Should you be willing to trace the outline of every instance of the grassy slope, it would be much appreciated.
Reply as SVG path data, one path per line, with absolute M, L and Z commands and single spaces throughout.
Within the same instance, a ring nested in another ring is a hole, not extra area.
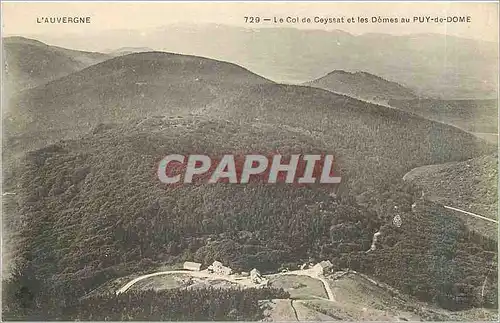
M 336 302 L 332 302 L 319 300 L 310 300 L 304 303 L 309 308 L 314 309 L 318 312 L 331 315 L 339 320 L 366 320 L 375 321 L 379 320 L 390 321 L 399 321 L 403 320 L 416 321 L 427 321 L 431 320 L 442 321 L 454 320 L 493 321 L 497 316 L 497 310 L 478 309 L 467 311 L 454 312 L 445 310 L 425 303 L 419 302 L 413 298 L 406 295 L 396 294 L 392 291 L 379 285 L 376 285 L 358 275 L 351 274 L 330 282 L 336 296 Z
M 318 298 L 328 299 L 328 296 L 322 284 L 319 280 L 305 276 L 289 275 L 285 275 L 281 276 L 276 276 L 269 278 L 270 284 L 273 287 L 277 288 L 281 288 L 289 293 L 291 298 L 296 299 L 305 299 Z
M 229 96 L 244 87 L 256 84 L 271 82 L 233 64 L 206 59 L 199 57 L 156 52 L 133 54 L 117 57 L 23 93 L 12 99 L 11 104 L 16 107 L 7 120 L 7 130 L 18 131 L 57 130 L 63 128 L 86 128 L 101 122 L 118 122 L 133 118 L 159 114 L 163 115 L 180 114 L 194 111 L 213 101 L 218 95 Z

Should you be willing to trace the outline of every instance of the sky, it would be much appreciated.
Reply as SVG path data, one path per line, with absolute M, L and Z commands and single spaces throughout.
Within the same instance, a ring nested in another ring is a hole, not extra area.
M 2 31 L 4 36 L 16 35 L 23 36 L 42 35 L 61 36 L 65 34 L 82 34 L 121 29 L 146 30 L 176 23 L 214 23 L 256 28 L 276 26 L 328 30 L 339 29 L 357 35 L 365 33 L 383 33 L 397 35 L 416 33 L 437 33 L 490 41 L 498 41 L 498 25 L 499 7 L 498 2 L 433 2 L 393 3 L 355 2 L 319 2 L 315 3 L 295 2 L 185 2 L 21 2 L 2 2 Z M 250 24 L 244 21 L 244 16 L 277 17 L 331 17 L 335 18 L 364 17 L 409 17 L 412 21 L 414 16 L 446 17 L 451 16 L 471 16 L 471 23 L 441 23 L 373 24 L 350 23 L 332 24 L 305 24 L 301 23 L 276 25 L 270 23 Z M 37 24 L 37 17 L 91 16 L 91 24 Z

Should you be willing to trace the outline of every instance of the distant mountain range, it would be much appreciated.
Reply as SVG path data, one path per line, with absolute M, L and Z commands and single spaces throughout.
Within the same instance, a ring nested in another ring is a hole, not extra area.
M 36 40 L 18 37 L 5 38 L 4 45 L 8 57 L 6 73 L 8 86 L 17 83 L 19 90 L 30 86 L 34 89 L 7 101 L 7 106 L 17 106 L 15 110 L 8 114 L 5 130 L 17 133 L 21 128 L 42 131 L 31 144 L 36 145 L 37 140 L 45 141 L 44 137 L 52 130 L 51 136 L 60 136 L 61 125 L 71 126 L 74 132 L 79 133 L 78 128 L 88 129 L 90 125 L 103 121 L 115 121 L 119 118 L 129 118 L 160 113 L 210 113 L 230 112 L 231 105 L 239 106 L 238 101 L 245 97 L 242 93 L 251 93 L 258 84 L 273 84 L 273 82 L 236 65 L 199 57 L 165 53 L 140 53 L 152 49 L 144 47 L 129 47 L 116 50 L 114 55 L 76 51 L 44 44 Z M 417 98 L 415 91 L 367 72 L 349 72 L 341 70 L 335 70 L 322 77 L 306 84 L 375 103 L 386 102 L 403 110 L 434 120 L 457 126 L 471 132 L 497 133 L 496 102 L 492 100 L 447 101 Z M 286 87 L 274 84 L 270 89 L 285 89 Z M 129 55 L 109 60 L 101 64 L 96 63 L 121 55 Z M 8 95 L 13 95 L 16 91 L 6 91 Z M 187 91 L 192 95 L 181 95 Z M 262 97 L 262 93 L 256 93 L 257 97 Z M 46 64 L 34 64 L 39 61 Z
M 62 37 L 40 37 L 49 43 L 75 48 L 100 51 L 104 48 L 117 48 L 130 46 L 133 38 L 133 46 L 186 54 L 190 54 L 228 61 L 241 65 L 260 75 L 278 82 L 301 83 L 314 80 L 335 70 L 362 71 L 376 75 L 410 88 L 420 95 L 452 99 L 475 98 L 497 98 L 498 43 L 467 39 L 437 34 L 415 34 L 403 36 L 395 36 L 384 34 L 372 34 L 354 35 L 341 31 L 302 30 L 290 28 L 266 28 L 254 29 L 212 24 L 189 25 L 185 24 L 175 24 L 151 30 L 130 31 L 118 30 L 80 36 L 69 35 Z
M 415 90 L 367 72 L 351 72 L 343 70 L 333 70 L 324 76 L 303 84 L 361 99 L 370 102 L 387 104 L 409 112 L 415 113 L 430 119 L 450 124 L 474 133 L 487 134 L 486 139 L 494 142 L 498 139 L 489 133 L 498 133 L 497 100 L 441 100 L 422 97 Z M 108 50 L 108 54 L 79 51 L 48 45 L 36 40 L 20 37 L 6 37 L 4 41 L 4 51 L 6 60 L 4 92 L 7 98 L 18 91 L 39 86 L 113 57 L 137 53 L 154 51 L 148 47 L 124 47 L 113 50 Z M 8 104 L 3 111 L 8 110 Z M 142 86 L 139 80 L 138 86 Z

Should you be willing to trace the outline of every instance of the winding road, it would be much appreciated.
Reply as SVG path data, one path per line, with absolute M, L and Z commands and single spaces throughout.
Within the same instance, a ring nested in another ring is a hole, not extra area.
M 176 270 L 169 271 L 163 271 L 142 275 L 131 280 L 114 293 L 118 295 L 125 292 L 138 282 L 151 277 L 164 275 L 179 274 L 188 275 L 192 277 L 202 278 L 206 278 L 214 280 L 218 280 L 222 279 L 248 287 L 258 287 L 262 285 L 255 284 L 251 282 L 249 277 L 241 277 L 233 275 L 219 275 L 210 273 L 207 271 L 198 271 Z M 307 276 L 321 281 L 330 301 L 335 301 L 334 294 L 329 284 L 326 280 L 311 269 L 304 270 L 298 270 L 268 275 L 266 276 L 275 276 L 290 275 Z
M 490 218 L 486 217 L 470 212 L 466 211 L 456 208 L 444 205 L 443 206 L 444 208 L 456 211 L 461 212 L 465 214 L 473 216 L 477 218 L 498 224 L 498 221 Z
M 206 278 L 214 280 L 219 280 L 221 279 L 247 286 L 251 282 L 247 282 L 247 280 L 242 279 L 238 279 L 231 275 L 220 275 L 212 274 L 207 271 L 199 271 L 177 270 L 173 270 L 169 271 L 163 271 L 142 275 L 132 280 L 127 283 L 122 287 L 116 291 L 116 295 L 118 295 L 125 292 L 138 282 L 145 279 L 156 276 L 176 274 L 181 274 L 188 275 L 192 277 L 201 278 Z M 254 286 L 260 286 L 255 284 L 251 284 Z M 247 278 L 246 276 L 242 278 Z

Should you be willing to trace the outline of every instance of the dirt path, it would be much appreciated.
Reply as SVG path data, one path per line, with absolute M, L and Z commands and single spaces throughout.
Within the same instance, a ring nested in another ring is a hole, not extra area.
M 290 299 L 290 303 L 291 307 L 293 310 L 296 321 L 299 321 L 298 314 L 296 309 L 293 304 L 294 300 L 292 299 Z

